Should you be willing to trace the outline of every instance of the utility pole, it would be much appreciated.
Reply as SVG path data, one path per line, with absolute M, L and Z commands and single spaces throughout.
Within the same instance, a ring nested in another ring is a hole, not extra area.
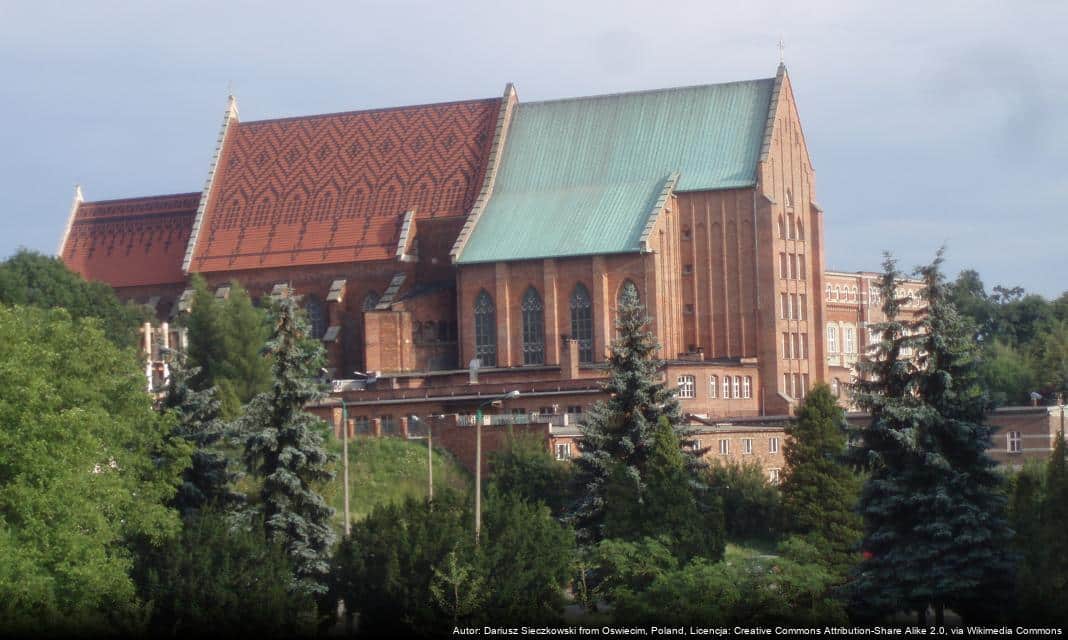
M 480 404 L 476 410 L 476 442 L 475 477 L 476 481 L 475 494 L 475 541 L 478 545 L 481 526 L 481 457 L 483 406 L 501 406 L 503 400 L 518 398 L 521 393 L 517 390 L 513 390 L 498 398 L 492 399 Z
M 348 438 L 349 428 L 349 422 L 347 414 L 347 404 L 342 396 L 343 434 L 343 464 L 344 506 L 344 519 L 345 523 L 344 527 L 345 535 L 349 536 L 351 532 L 350 501 L 349 472 Z

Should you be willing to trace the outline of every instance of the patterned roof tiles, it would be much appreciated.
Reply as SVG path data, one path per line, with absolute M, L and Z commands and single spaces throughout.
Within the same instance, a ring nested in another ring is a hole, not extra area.
M 464 216 L 480 191 L 501 99 L 489 99 L 241 123 L 228 130 L 190 268 L 193 273 L 392 259 L 405 212 L 415 208 L 417 219 Z
M 201 193 L 179 194 L 81 203 L 77 207 L 60 256 L 67 266 L 88 280 L 102 281 L 114 287 L 122 287 L 179 283 L 185 280 L 181 265 Z

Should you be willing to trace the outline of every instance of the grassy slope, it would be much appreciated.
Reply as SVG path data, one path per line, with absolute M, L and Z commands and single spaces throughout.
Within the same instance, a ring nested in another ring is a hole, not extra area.
M 358 437 L 349 442 L 350 507 L 353 520 L 359 520 L 366 516 L 376 505 L 400 501 L 409 496 L 425 499 L 427 492 L 427 454 L 425 440 L 408 441 L 393 437 L 374 438 Z M 434 456 L 434 491 L 449 489 L 467 491 L 471 483 L 471 477 L 447 452 L 435 447 Z M 322 495 L 335 510 L 335 524 L 340 532 L 343 524 L 343 494 L 341 453 L 343 444 L 331 437 L 328 446 L 339 458 L 335 466 L 336 478 L 321 489 Z

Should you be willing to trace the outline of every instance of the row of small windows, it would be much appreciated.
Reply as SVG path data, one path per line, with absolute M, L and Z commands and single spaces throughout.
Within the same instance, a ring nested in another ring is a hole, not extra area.
M 809 386 L 809 378 L 807 373 L 783 373 L 783 385 L 782 392 L 794 398 L 801 399 L 806 397 Z
M 827 346 L 828 354 L 836 354 L 840 353 L 849 354 L 856 354 L 858 350 L 855 327 L 851 325 L 845 325 L 842 329 L 841 333 L 842 341 L 839 341 L 840 334 L 838 324 L 827 324 Z
M 780 319 L 806 320 L 806 294 L 780 293 Z
M 803 333 L 782 333 L 782 355 L 783 359 L 803 359 L 807 357 L 807 334 Z
M 799 254 L 783 252 L 779 254 L 780 270 L 780 279 L 792 279 L 806 280 L 806 269 L 804 256 Z
M 826 284 L 825 289 L 825 297 L 828 302 L 859 302 L 861 297 L 857 286 Z M 898 295 L 903 299 L 903 307 L 918 307 L 922 305 L 922 298 L 918 290 L 912 289 L 900 290 Z M 869 305 L 880 305 L 881 299 L 878 289 L 870 288 L 868 292 Z
M 778 219 L 778 237 L 781 239 L 791 239 L 804 240 L 804 227 L 801 220 L 791 215 L 785 218 L 780 215 Z
M 538 291 L 531 285 L 524 294 L 521 303 L 523 365 L 545 364 L 544 304 Z M 497 345 L 495 308 L 492 297 L 483 289 L 476 297 L 474 304 L 475 355 L 485 367 L 497 367 Z M 580 283 L 575 286 L 569 299 L 571 338 L 578 342 L 579 358 L 582 363 L 593 362 L 593 324 L 592 299 L 587 288 Z M 620 289 L 620 302 L 629 291 L 637 298 L 637 286 L 627 279 Z
M 850 287 L 849 285 L 841 286 L 828 284 L 825 289 L 825 293 L 827 301 L 855 302 L 859 301 L 858 288 L 855 286 Z
M 722 376 L 722 394 L 719 394 L 719 377 L 714 375 L 709 377 L 708 398 L 713 399 L 720 397 L 724 399 L 747 399 L 752 397 L 752 376 Z M 680 375 L 677 380 L 678 384 L 677 394 L 679 398 L 688 399 L 696 398 L 696 377 L 692 375 Z
M 754 443 L 752 438 L 741 438 L 741 451 L 743 455 L 750 455 L 754 454 Z M 720 455 L 730 455 L 730 446 L 731 440 L 728 438 L 721 438 L 718 442 L 718 451 Z M 780 449 L 780 441 L 779 437 L 772 437 L 768 439 L 768 454 L 778 454 Z M 696 449 L 701 448 L 701 441 L 696 439 L 694 447 Z

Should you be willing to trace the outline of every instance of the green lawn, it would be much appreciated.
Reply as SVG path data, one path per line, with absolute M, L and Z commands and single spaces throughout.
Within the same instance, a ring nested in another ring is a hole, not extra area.
M 349 441 L 349 462 L 350 506 L 353 520 L 361 520 L 377 505 L 401 501 L 409 496 L 425 498 L 427 494 L 427 453 L 425 440 L 405 440 L 394 437 L 373 438 L 357 437 Z M 448 452 L 434 448 L 434 486 L 436 492 L 451 489 L 462 491 L 468 490 L 472 481 L 469 473 L 458 465 Z M 335 479 L 320 489 L 322 494 L 335 511 L 335 522 L 339 532 L 343 528 L 344 516 L 341 452 L 343 443 L 330 437 L 328 446 L 339 458 L 335 466 Z

